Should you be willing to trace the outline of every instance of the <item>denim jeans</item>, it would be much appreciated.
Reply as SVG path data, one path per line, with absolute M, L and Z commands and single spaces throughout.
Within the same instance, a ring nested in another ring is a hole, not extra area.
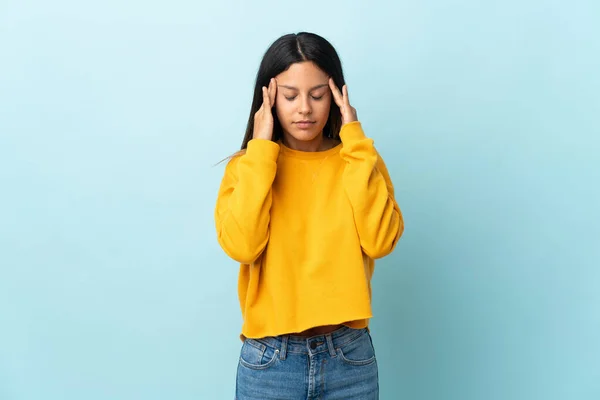
M 236 378 L 236 400 L 346 400 L 350 399 L 363 400 L 375 400 L 379 399 L 378 368 L 370 333 L 367 329 L 354 329 L 343 327 L 329 334 L 306 337 L 285 335 L 258 339 L 247 338 L 242 344 Z

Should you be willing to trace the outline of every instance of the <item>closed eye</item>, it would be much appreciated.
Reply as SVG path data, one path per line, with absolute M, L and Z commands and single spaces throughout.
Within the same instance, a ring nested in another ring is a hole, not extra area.
M 324 95 L 320 95 L 322 96 L 310 96 L 315 100 L 320 100 L 322 99 Z M 285 96 L 286 100 L 291 101 L 292 101 L 298 96 L 289 97 Z

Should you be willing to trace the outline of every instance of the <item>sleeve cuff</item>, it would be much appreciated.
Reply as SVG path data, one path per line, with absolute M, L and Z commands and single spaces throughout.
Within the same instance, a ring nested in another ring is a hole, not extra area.
M 362 139 L 366 138 L 365 134 L 362 128 L 360 121 L 354 121 L 343 125 L 340 130 L 340 138 L 343 142 L 347 142 L 358 141 Z
M 277 160 L 279 154 L 280 146 L 275 142 L 270 140 L 258 139 L 251 139 L 247 145 L 247 149 L 246 154 L 251 157 L 255 157 L 267 159 Z

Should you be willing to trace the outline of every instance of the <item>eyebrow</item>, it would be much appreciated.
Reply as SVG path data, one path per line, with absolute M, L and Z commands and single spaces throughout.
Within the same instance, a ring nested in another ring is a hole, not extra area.
M 280 87 L 284 88 L 298 91 L 299 89 L 293 86 L 283 85 L 278 85 L 278 87 Z M 313 87 L 308 91 L 312 91 L 329 85 L 325 83 L 325 84 L 318 85 L 314 87 Z

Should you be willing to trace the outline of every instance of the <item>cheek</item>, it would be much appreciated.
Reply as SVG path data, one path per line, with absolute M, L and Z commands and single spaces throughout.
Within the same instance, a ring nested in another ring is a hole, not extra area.
M 329 114 L 330 110 L 331 102 L 330 100 L 325 100 L 323 101 L 318 103 L 318 105 L 314 108 L 319 111 L 318 112 L 321 117 L 327 118 Z
M 275 106 L 276 112 L 278 119 L 282 122 L 286 122 L 290 120 L 290 113 L 291 115 L 290 107 L 290 103 L 283 99 L 283 101 L 278 98 L 276 98 L 275 102 Z

